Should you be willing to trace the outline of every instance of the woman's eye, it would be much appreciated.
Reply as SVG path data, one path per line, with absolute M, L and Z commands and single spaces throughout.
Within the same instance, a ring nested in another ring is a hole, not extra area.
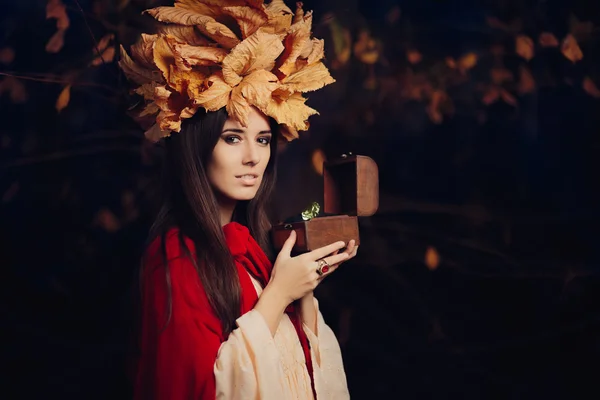
M 270 143 L 271 139 L 268 137 L 262 137 L 257 139 L 261 144 L 268 145 Z
M 241 139 L 239 137 L 235 136 L 229 136 L 224 138 L 224 139 L 227 143 L 236 144 L 234 143 L 239 143 Z

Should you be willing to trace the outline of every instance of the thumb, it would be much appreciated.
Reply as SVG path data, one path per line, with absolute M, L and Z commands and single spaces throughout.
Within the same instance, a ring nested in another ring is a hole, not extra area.
M 291 257 L 291 251 L 292 251 L 295 244 L 297 235 L 295 231 L 296 230 L 292 230 L 288 238 L 284 243 L 280 251 L 278 258 L 282 257 Z

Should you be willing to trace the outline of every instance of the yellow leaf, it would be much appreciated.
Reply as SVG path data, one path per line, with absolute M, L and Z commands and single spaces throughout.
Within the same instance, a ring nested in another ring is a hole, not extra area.
M 310 43 L 311 43 L 310 49 L 310 53 L 307 55 L 301 54 L 300 57 L 307 59 L 307 64 L 310 65 L 315 63 L 319 61 L 324 58 L 324 39 L 319 39 L 313 38 Z
M 234 86 L 241 82 L 243 76 L 248 74 L 256 70 L 263 69 L 269 71 L 273 69 L 276 58 L 280 55 L 284 48 L 281 41 L 277 35 L 263 32 L 259 30 L 245 40 L 233 49 L 225 58 L 222 63 L 223 67 L 223 75 L 225 80 L 230 86 Z
M 318 112 L 304 104 L 306 100 L 301 93 L 294 93 L 286 101 L 280 101 L 278 98 L 274 97 L 270 102 L 265 113 L 266 114 L 274 118 L 278 123 L 282 123 L 287 125 L 291 128 L 295 130 L 303 131 L 308 129 L 308 119 L 311 115 L 318 114 Z
M 310 38 L 312 22 L 312 13 L 308 12 L 305 17 L 292 25 L 283 43 L 284 49 L 282 54 L 275 64 L 279 72 L 278 76 L 281 78 L 295 72 L 296 68 L 296 62 L 298 58 L 303 51 L 306 45 L 311 42 Z
M 206 15 L 211 17 L 216 18 L 222 15 L 221 6 L 208 4 L 204 1 L 192 0 L 177 0 L 174 5 L 177 8 L 185 9 L 199 14 Z
M 229 52 L 225 49 L 217 47 L 199 46 L 193 46 L 185 44 L 174 43 L 173 47 L 176 53 L 183 58 L 188 65 L 196 65 L 205 66 L 220 64 L 228 53 Z
M 574 63 L 581 60 L 583 58 L 583 54 L 574 36 L 569 33 L 563 40 L 561 47 L 561 51 L 566 58 L 570 60 Z
M 7 65 L 9 64 L 13 61 L 15 57 L 15 53 L 13 49 L 9 47 L 5 47 L 0 50 L 0 63 Z
M 259 27 L 260 27 L 267 23 L 268 19 L 267 13 L 263 10 L 258 10 L 258 9 L 245 6 L 236 6 L 232 7 L 224 7 L 222 10 L 228 15 L 229 15 L 235 19 L 239 26 L 242 34 L 242 39 L 245 39 L 257 31 Z
M 422 54 L 418 51 L 413 49 L 408 51 L 407 52 L 407 59 L 409 63 L 414 65 L 417 64 L 422 61 Z
M 264 70 L 258 70 L 245 77 L 237 87 L 244 98 L 257 107 L 262 110 L 266 109 L 271 99 L 271 94 L 277 87 L 279 83 L 277 77 L 271 72 Z
M 516 39 L 516 53 L 528 61 L 534 57 L 534 43 L 532 39 L 525 35 L 518 35 Z
M 150 35 L 142 33 L 141 38 L 138 42 L 131 46 L 131 55 L 132 59 L 141 64 L 144 68 L 154 69 L 156 66 L 154 62 L 154 58 L 153 51 L 154 44 L 158 38 L 158 34 Z
M 432 271 L 437 269 L 439 266 L 440 262 L 440 258 L 439 254 L 435 248 L 435 247 L 430 246 L 426 249 L 425 258 L 425 265 L 426 265 L 428 269 Z
M 240 41 L 232 30 L 225 25 L 206 15 L 202 15 L 189 10 L 175 7 L 158 7 L 144 11 L 148 13 L 160 22 L 192 26 L 196 26 L 202 33 L 228 49 L 235 47 Z
M 582 83 L 582 86 L 585 91 L 590 95 L 596 98 L 600 98 L 600 91 L 594 82 L 590 77 L 585 77 Z
M 549 32 L 544 32 L 540 34 L 539 38 L 539 42 L 541 46 L 545 48 L 550 47 L 557 47 L 559 46 L 559 42 L 555 35 Z
M 208 111 L 215 111 L 226 106 L 229 100 L 232 87 L 226 83 L 221 72 L 218 72 L 208 78 L 205 83 L 206 89 L 197 95 L 193 97 L 194 104 L 195 104 L 204 108 Z
M 263 70 L 257 70 L 244 78 L 241 83 L 232 90 L 230 99 L 226 106 L 227 112 L 230 117 L 239 121 L 242 126 L 246 127 L 248 124 L 248 116 L 251 111 L 251 104 L 255 106 L 263 112 L 267 110 L 268 105 L 271 100 L 271 94 L 277 88 L 278 80 L 276 76 L 270 72 Z
M 535 89 L 536 85 L 535 81 L 531 73 L 527 67 L 521 65 L 520 70 L 520 77 L 518 85 L 518 93 L 523 94 L 532 93 Z
M 303 92 L 315 91 L 327 85 L 334 83 L 336 81 L 331 76 L 326 66 L 321 62 L 319 62 L 305 67 L 297 72 L 290 75 L 282 81 L 288 91 L 296 92 L 294 91 Z
M 67 106 L 70 100 L 70 96 L 71 86 L 70 84 L 67 84 L 60 93 L 58 97 L 55 105 L 56 109 L 59 113 Z
M 458 59 L 457 64 L 458 69 L 462 72 L 463 72 L 467 71 L 471 69 L 477 64 L 478 58 L 476 54 L 471 52 L 464 55 Z
M 266 7 L 267 13 L 280 14 L 293 14 L 292 10 L 287 6 L 283 0 L 272 0 Z
M 161 24 L 159 28 L 159 33 L 160 33 L 174 37 L 177 41 L 181 43 L 185 43 L 194 46 L 207 46 L 214 43 L 206 37 L 199 32 L 194 26 L 188 26 L 168 24 Z M 142 37 L 147 36 L 158 36 L 156 35 L 150 35 L 142 34 Z
M 162 82 L 164 80 L 160 72 L 160 71 L 151 70 L 147 69 L 141 67 L 138 63 L 134 62 L 125 50 L 121 44 L 120 46 L 121 59 L 119 61 L 119 65 L 127 77 L 129 79 L 141 85 L 147 83 L 154 81 Z

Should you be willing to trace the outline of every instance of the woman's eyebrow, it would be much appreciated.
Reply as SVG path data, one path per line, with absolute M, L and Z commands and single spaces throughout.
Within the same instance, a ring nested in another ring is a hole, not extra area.
M 244 130 L 236 128 L 229 128 L 224 130 L 223 129 L 222 133 L 229 132 L 238 133 L 242 134 L 246 133 Z M 272 131 L 270 130 L 265 130 L 258 132 L 258 134 L 272 134 Z

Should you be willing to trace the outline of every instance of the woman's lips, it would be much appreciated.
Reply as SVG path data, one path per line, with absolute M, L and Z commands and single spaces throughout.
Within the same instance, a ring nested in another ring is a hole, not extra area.
M 257 182 L 258 178 L 258 175 L 254 174 L 247 174 L 243 175 L 237 176 L 235 177 L 239 179 L 246 185 L 253 185 Z

